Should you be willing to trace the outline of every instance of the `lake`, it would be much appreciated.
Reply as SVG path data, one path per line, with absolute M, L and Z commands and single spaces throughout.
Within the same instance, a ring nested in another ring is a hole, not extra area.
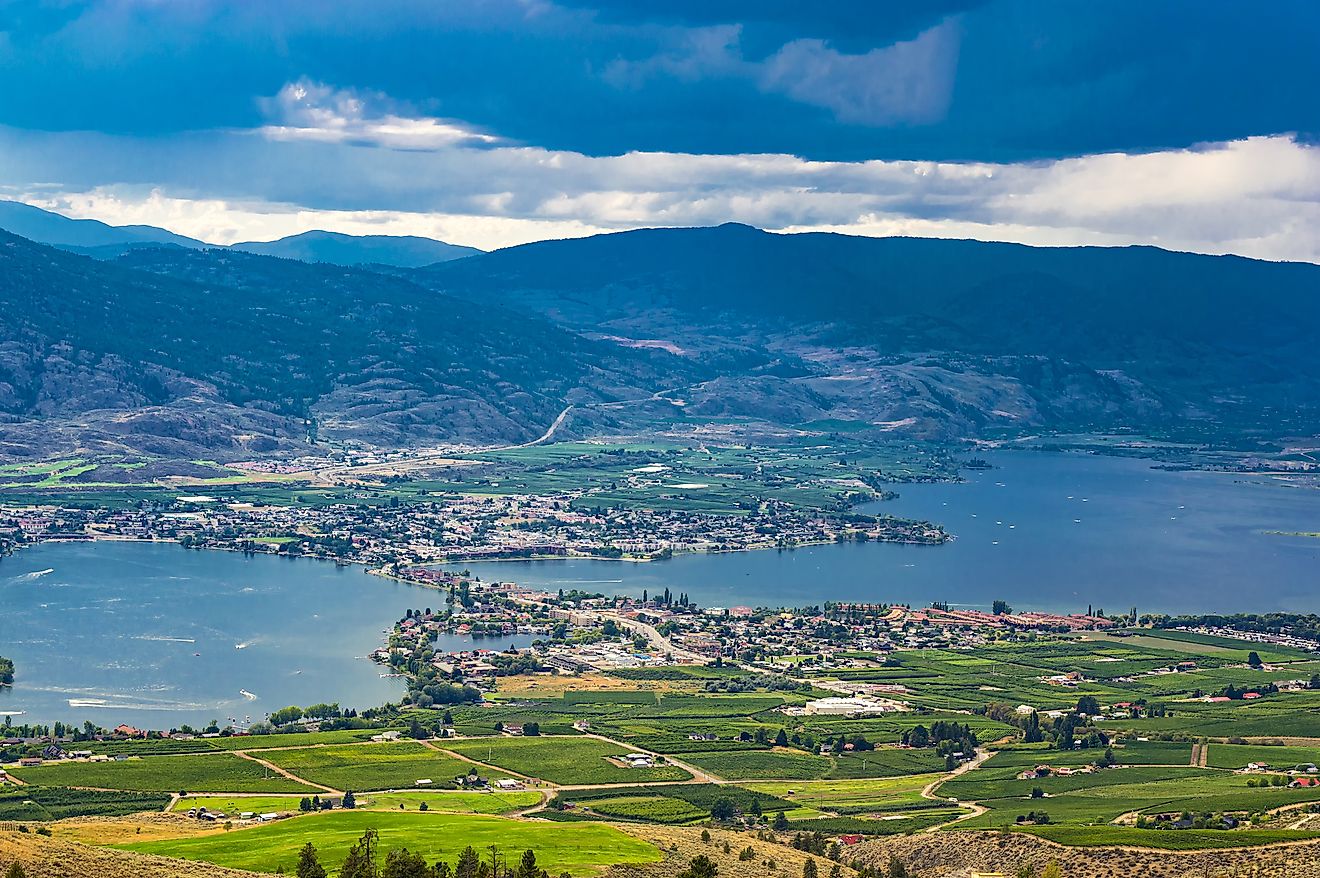
M 1267 531 L 1320 532 L 1320 489 L 1295 487 L 1266 476 L 1155 470 L 1148 461 L 1085 454 L 1003 451 L 985 456 L 995 469 L 969 472 L 964 483 L 898 485 L 898 500 L 868 504 L 863 510 L 941 522 L 957 539 L 943 546 L 848 544 L 763 552 L 680 556 L 666 562 L 637 563 L 586 560 L 472 563 L 463 566 L 484 579 L 511 579 L 549 589 L 572 588 L 609 593 L 685 592 L 701 605 L 801 606 L 833 599 L 927 605 L 934 600 L 987 609 L 994 599 L 1008 600 L 1015 608 L 1061 612 L 1086 611 L 1088 604 L 1114 613 L 1136 607 L 1143 612 L 1320 611 L 1320 539 L 1271 535 Z
M 103 542 L 42 544 L 0 561 L 0 653 L 15 660 L 18 680 L 13 688 L 0 687 L 0 715 L 12 715 L 17 722 L 91 721 L 110 726 L 123 722 L 153 728 L 250 718 L 254 721 L 283 706 L 331 702 L 361 709 L 397 699 L 405 692 L 401 679 L 381 677 L 382 668 L 364 657 L 384 643 L 384 633 L 407 609 L 440 605 L 440 593 L 368 575 L 359 566 L 341 567 L 322 561 L 187 550 L 172 544 Z M 442 648 L 503 647 L 507 640 L 447 637 Z
M 652 563 L 596 561 L 494 562 L 463 565 L 484 579 L 511 579 L 550 590 L 575 588 L 606 593 L 686 592 L 701 605 L 801 606 L 833 599 L 928 604 L 934 600 L 984 608 L 998 598 L 1020 609 L 1083 611 L 1090 605 L 1113 611 L 1320 611 L 1320 539 L 1269 535 L 1266 531 L 1320 531 L 1320 490 L 1292 487 L 1269 477 L 1154 470 L 1144 461 L 1090 455 L 1002 452 L 988 456 L 995 469 L 969 473 L 965 484 L 900 485 L 901 498 L 866 508 L 943 522 L 957 540 L 941 547 L 848 543 L 791 550 L 684 556 Z M 16 660 L 20 684 L 0 694 L 0 710 L 35 721 L 92 719 L 105 726 L 124 721 L 156 728 L 262 716 L 280 706 L 328 701 L 363 708 L 399 698 L 404 687 L 363 657 L 383 643 L 383 632 L 410 607 L 436 606 L 443 595 L 321 561 L 185 550 L 173 545 L 105 542 L 42 544 L 0 562 L 0 653 Z M 439 649 L 503 648 L 509 640 L 445 638 Z

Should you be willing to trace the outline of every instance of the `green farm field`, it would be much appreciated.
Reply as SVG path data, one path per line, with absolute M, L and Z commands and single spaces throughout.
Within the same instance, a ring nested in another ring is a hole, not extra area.
M 493 792 L 372 792 L 355 795 L 358 810 L 393 811 L 401 810 L 416 811 L 424 802 L 429 810 L 448 813 L 504 814 L 533 806 L 543 798 L 540 793 L 527 791 Z M 221 811 L 230 816 L 244 812 L 263 813 L 298 813 L 301 796 L 194 796 L 190 795 L 179 799 L 171 809 L 177 812 L 185 812 L 193 808 L 204 807 L 211 811 Z
M 597 784 L 687 780 L 692 777 L 687 771 L 675 765 L 657 765 L 651 768 L 629 768 L 614 764 L 609 758 L 635 751 L 626 746 L 588 737 L 543 737 L 521 738 L 491 737 L 443 743 L 444 748 L 478 761 L 521 774 L 559 784 Z
M 368 828 L 378 831 L 380 851 L 405 847 L 432 862 L 443 859 L 452 864 L 466 845 L 486 853 L 493 844 L 509 862 L 516 862 L 526 848 L 535 851 L 539 865 L 555 875 L 590 876 L 613 864 L 657 862 L 662 856 L 655 847 L 602 824 L 517 821 L 498 817 L 409 811 L 373 812 L 355 810 L 324 812 L 226 833 L 124 846 L 133 850 L 264 872 L 293 873 L 300 847 L 309 842 L 315 845 L 322 863 L 333 875 L 350 847 Z
M 103 763 L 67 762 L 11 770 L 15 775 L 27 783 L 51 786 L 68 786 L 115 790 L 215 792 L 317 792 L 314 788 L 282 776 L 257 763 L 229 753 L 198 755 L 152 756 Z
M 415 742 L 406 741 L 395 743 L 348 744 L 262 752 L 261 757 L 305 780 L 340 790 L 360 791 L 416 788 L 418 780 L 430 780 L 435 787 L 452 787 L 456 778 L 477 769 L 469 763 Z

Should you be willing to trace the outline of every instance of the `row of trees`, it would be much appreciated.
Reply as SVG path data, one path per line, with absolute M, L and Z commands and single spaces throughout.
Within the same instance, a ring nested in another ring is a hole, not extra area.
M 549 878 L 548 873 L 538 865 L 535 854 L 532 850 L 526 850 L 516 864 L 509 864 L 494 845 L 490 846 L 488 858 L 481 855 L 470 845 L 461 852 L 453 865 L 443 860 L 429 865 L 421 854 L 411 852 L 406 848 L 392 849 L 385 854 L 382 866 L 380 861 L 378 833 L 374 830 L 369 830 L 351 847 L 339 870 L 339 878 Z M 328 874 L 313 844 L 309 842 L 301 848 L 295 872 L 296 878 L 327 878 Z

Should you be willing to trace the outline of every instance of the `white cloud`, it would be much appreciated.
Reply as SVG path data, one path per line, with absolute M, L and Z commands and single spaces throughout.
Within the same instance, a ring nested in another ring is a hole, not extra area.
M 911 40 L 872 50 L 864 54 L 842 54 L 819 39 L 799 39 L 785 45 L 759 68 L 760 86 L 767 91 L 781 93 L 798 101 L 831 109 L 839 121 L 868 125 L 919 124 L 937 121 L 945 115 L 952 90 L 959 51 L 959 33 L 956 21 L 950 20 L 927 30 Z
M 260 102 L 273 123 L 257 130 L 271 140 L 303 140 L 333 143 L 360 143 L 397 149 L 435 149 L 463 145 L 487 145 L 497 143 L 498 138 L 453 121 L 416 115 L 404 115 L 394 108 L 386 96 L 376 93 L 336 89 L 304 79 L 284 86 L 276 96 Z
M 302 82 L 286 87 L 270 106 L 279 124 L 253 132 L 200 132 L 174 138 L 140 139 L 74 132 L 48 133 L 0 129 L 0 192 L 75 216 L 117 223 L 150 223 L 217 243 L 276 237 L 316 228 L 353 233 L 420 234 L 488 249 L 533 240 L 655 225 L 695 225 L 739 221 L 775 230 L 819 229 L 866 234 L 914 234 L 1051 244 L 1153 244 L 1173 249 L 1320 262 L 1320 148 L 1282 135 L 1138 155 L 1111 154 L 1023 164 L 880 161 L 823 163 L 785 155 L 704 155 L 644 152 L 598 157 L 476 138 L 463 124 L 420 116 L 383 98 Z

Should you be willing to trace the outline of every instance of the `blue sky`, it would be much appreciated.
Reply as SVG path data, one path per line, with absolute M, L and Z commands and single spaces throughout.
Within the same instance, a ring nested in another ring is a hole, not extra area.
M 1319 261 L 1320 105 L 1320 7 L 1311 2 L 1072 2 L 1068 0 L 1005 0 L 887 3 L 684 0 L 644 3 L 585 0 L 387 0 L 244 2 L 209 0 L 0 0 L 0 196 L 112 222 L 148 222 L 217 242 L 272 237 L 316 227 L 346 231 L 425 234 L 483 247 L 647 225 L 691 225 L 735 220 L 774 229 L 955 236 L 1043 243 L 1153 243 L 1173 248 Z

